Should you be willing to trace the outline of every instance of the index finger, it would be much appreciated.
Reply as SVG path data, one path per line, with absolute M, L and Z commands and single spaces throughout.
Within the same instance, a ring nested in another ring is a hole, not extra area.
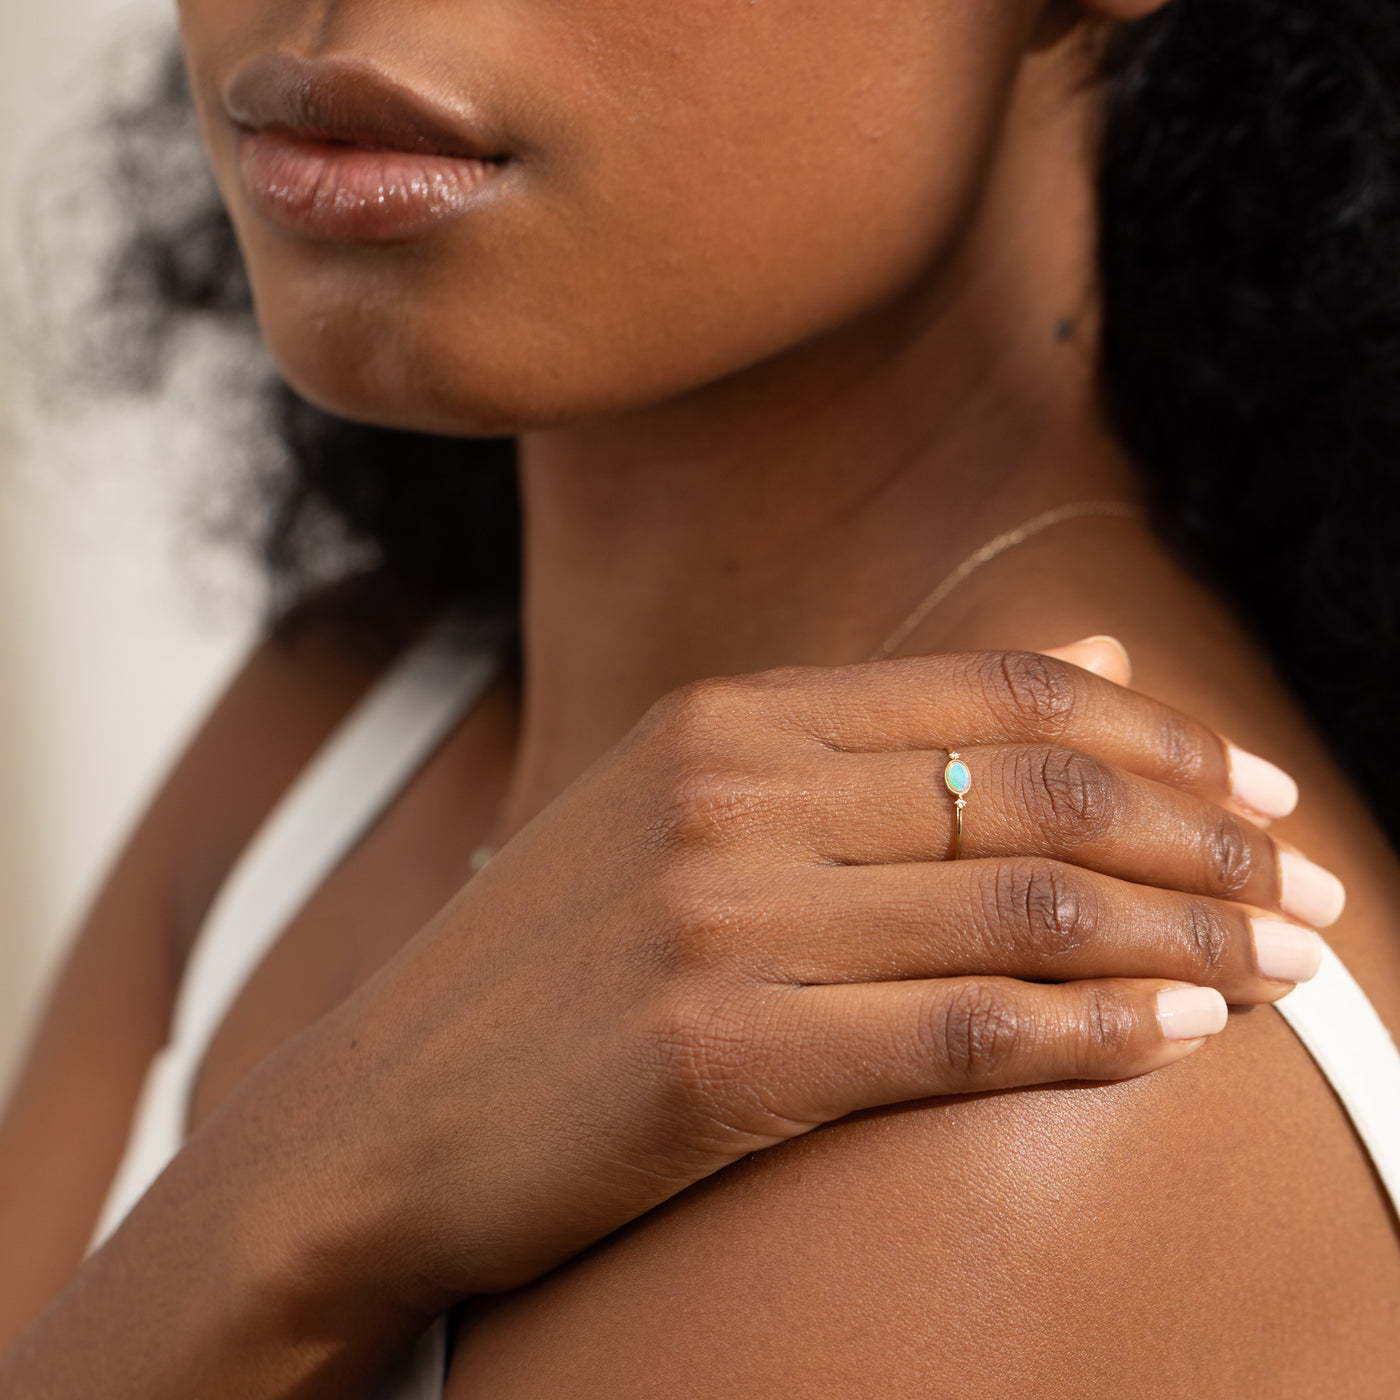
M 1274 764 L 1231 745 L 1209 727 L 1178 710 L 1055 657 L 1033 652 L 1010 651 L 935 655 L 871 663 L 831 672 L 779 672 L 790 678 L 809 678 L 785 708 L 787 720 L 827 747 L 848 752 L 875 752 L 902 749 L 949 749 L 984 744 L 1053 744 L 1087 753 L 1127 771 L 1270 819 L 1288 816 L 1296 806 L 1299 791 L 1291 778 Z

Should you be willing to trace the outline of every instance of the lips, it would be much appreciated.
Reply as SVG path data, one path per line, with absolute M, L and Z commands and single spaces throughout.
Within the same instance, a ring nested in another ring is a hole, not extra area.
M 261 57 L 237 71 L 225 92 L 224 107 L 238 134 L 238 169 L 243 190 L 255 212 L 284 232 L 320 241 L 379 242 L 409 240 L 470 212 L 509 158 L 468 116 L 442 108 L 408 87 L 374 70 L 336 60 L 309 60 L 276 53 Z

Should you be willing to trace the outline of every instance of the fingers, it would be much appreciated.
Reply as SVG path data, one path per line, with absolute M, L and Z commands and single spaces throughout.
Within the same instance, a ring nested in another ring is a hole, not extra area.
M 1070 982 L 1093 978 L 1163 978 L 1215 988 L 1232 1004 L 1270 1003 L 1317 973 L 1323 944 L 1316 932 L 1283 921 L 1258 908 L 1129 884 L 1052 860 L 1023 859 L 833 868 L 817 871 L 795 898 L 775 900 L 753 934 L 759 949 L 745 948 L 744 957 L 759 960 L 762 974 L 776 981 L 824 984 L 993 975 L 1039 981 Z
M 1024 853 L 1066 860 L 1123 880 L 1230 900 L 1245 900 L 1270 909 L 1282 908 L 1282 874 L 1273 840 L 1260 828 L 1200 797 L 1113 767 L 1082 752 L 1055 745 L 979 749 L 962 754 L 976 782 L 964 820 L 963 855 L 970 857 L 996 857 Z M 1297 912 L 1301 918 L 1324 911 L 1307 908 Z
M 829 748 L 853 752 L 949 748 L 999 744 L 1053 744 L 1086 752 L 1126 770 L 1270 818 L 1289 815 L 1297 801 L 1297 786 L 1273 764 L 1235 748 L 1194 719 L 1063 659 L 1038 653 L 1000 652 L 921 657 L 849 668 L 839 672 L 797 670 L 773 673 L 759 680 L 779 702 L 786 724 Z
M 829 1122 L 858 1110 L 929 1097 L 1079 1080 L 1119 1080 L 1160 1069 L 1192 1053 L 1227 1024 L 1226 1004 L 1216 991 L 1163 981 L 1104 980 L 1045 986 L 1001 978 L 979 977 L 934 981 L 804 988 L 768 1008 L 766 1033 L 753 1052 L 764 1059 L 752 1081 L 781 1087 L 769 1110 L 803 1123 Z
M 957 750 L 973 779 L 964 810 L 963 858 L 1039 856 L 1073 863 L 1123 880 L 1279 910 L 1315 927 L 1328 927 L 1340 916 L 1345 895 L 1336 879 L 1295 853 L 1286 853 L 1257 825 L 1198 796 L 1138 776 L 1081 751 L 1054 745 L 978 746 Z M 954 799 L 943 784 L 944 755 L 901 753 L 829 755 L 794 786 L 788 820 L 792 836 L 822 860 L 848 864 L 943 860 L 951 853 L 956 817 Z

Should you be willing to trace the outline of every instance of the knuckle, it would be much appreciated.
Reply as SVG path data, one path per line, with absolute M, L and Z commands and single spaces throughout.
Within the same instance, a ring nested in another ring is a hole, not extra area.
M 1165 711 L 1161 716 L 1157 729 L 1156 746 L 1162 767 L 1163 780 L 1175 786 L 1189 788 L 1198 786 L 1205 776 L 1208 764 L 1206 745 L 1201 730 L 1183 716 L 1171 711 Z
M 728 1001 L 675 991 L 650 1000 L 643 1017 L 643 1027 L 639 1040 L 646 1060 L 654 1067 L 650 1079 L 665 1086 L 668 1093 L 689 1104 L 712 1104 L 725 1096 L 728 1089 L 743 1073 L 745 1042 L 743 1019 Z
M 1032 806 L 1032 818 L 1046 832 L 1064 842 L 1090 841 L 1103 836 L 1111 827 L 1122 805 L 1121 783 L 1114 771 L 1090 756 L 1068 748 L 1046 746 L 1027 749 L 1022 757 L 1028 771 L 1018 787 Z
M 932 1012 L 928 1033 L 934 1051 L 964 1081 L 971 1084 L 995 1080 L 1017 1055 L 1027 1034 L 1023 1016 L 1004 987 L 994 982 L 968 981 L 952 987 Z
M 724 915 L 714 904 L 708 887 L 692 879 L 688 872 L 672 870 L 657 877 L 659 909 L 644 938 L 648 963 L 661 973 L 672 976 L 689 972 L 706 961 L 709 953 L 721 936 Z
M 1229 931 L 1218 911 L 1204 901 L 1192 900 L 1186 904 L 1184 932 L 1188 950 L 1200 976 L 1214 976 L 1226 965 L 1231 938 Z
M 762 678 L 751 676 L 714 676 L 703 680 L 696 680 L 660 698 L 648 714 L 647 730 L 671 752 L 680 757 L 708 756 L 734 745 L 767 717 L 771 702 L 764 700 L 765 685 Z
M 768 1050 L 761 1021 L 737 996 L 704 997 L 693 994 L 676 993 L 652 999 L 645 1010 L 643 1029 L 636 1042 L 642 1081 L 660 1116 L 676 1124 L 690 1147 L 715 1146 L 772 1125 L 776 1113 L 766 1099 L 761 1068 Z
M 1121 1059 L 1130 1051 L 1134 1042 L 1137 1022 L 1131 1007 L 1118 995 L 1103 986 L 1089 984 L 1084 989 L 1084 999 L 1080 1013 L 1080 1028 L 1083 1038 L 1082 1047 L 1089 1059 L 1100 1061 Z
M 1206 880 L 1211 892 L 1230 898 L 1241 892 L 1249 882 L 1254 862 L 1252 842 L 1243 822 L 1229 813 L 1221 811 L 1206 829 L 1203 838 L 1203 854 Z
M 698 744 L 707 750 L 715 742 L 731 735 L 748 717 L 745 688 L 739 681 L 727 678 L 712 678 L 692 682 L 667 695 L 654 707 L 653 714 L 658 727 L 667 733 L 672 742 L 682 747 Z
M 1050 964 L 1078 951 L 1092 939 L 1097 920 L 1095 901 L 1088 887 L 1070 868 L 1050 861 L 1023 860 L 1003 863 L 997 869 L 993 888 L 994 914 L 998 928 L 1010 935 L 1018 948 L 1031 954 L 1036 963 Z
M 1028 652 L 989 653 L 975 662 L 982 694 L 998 719 L 1012 732 L 1034 737 L 1053 738 L 1064 732 L 1071 722 L 1079 702 L 1078 689 L 1072 668 L 1051 658 Z
M 660 811 L 657 823 L 663 844 L 672 847 L 706 847 L 721 843 L 730 838 L 765 801 L 764 785 L 753 776 L 703 759 L 679 762 L 668 773 L 659 798 Z
M 765 902 L 730 891 L 730 886 L 723 879 L 699 879 L 689 869 L 677 869 L 657 875 L 657 910 L 643 939 L 646 963 L 657 973 L 668 978 L 695 979 L 724 964 L 734 966 L 736 953 L 754 941 L 746 935 L 766 924 Z

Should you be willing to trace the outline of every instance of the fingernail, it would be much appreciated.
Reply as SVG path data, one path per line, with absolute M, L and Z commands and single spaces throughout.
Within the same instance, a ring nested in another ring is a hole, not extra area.
M 1119 662 L 1124 669 L 1131 670 L 1131 661 L 1125 645 L 1118 638 L 1105 634 L 1097 634 L 1079 641 L 1076 645 L 1084 647 L 1092 647 L 1116 653 Z
M 1157 1014 L 1164 1038 L 1170 1041 L 1190 1041 L 1217 1034 L 1225 1028 L 1228 1020 L 1228 1007 L 1220 993 L 1213 989 L 1200 987 L 1181 987 L 1164 990 L 1157 996 Z
M 1090 672 L 1124 684 L 1131 680 L 1132 666 L 1127 650 L 1118 639 L 1107 635 L 1096 635 L 1050 652 Z
M 1345 887 L 1335 875 L 1294 852 L 1280 849 L 1278 858 L 1281 888 L 1280 905 L 1284 912 L 1315 928 L 1326 928 L 1336 923 L 1344 910 L 1347 898 Z
M 1323 945 L 1320 936 L 1311 930 L 1274 920 L 1254 919 L 1251 924 L 1257 966 L 1261 975 L 1267 979 L 1295 984 L 1309 981 L 1316 976 L 1321 966 Z
M 1232 796 L 1238 804 L 1263 817 L 1282 818 L 1291 814 L 1297 807 L 1299 796 L 1297 784 L 1286 772 L 1266 760 L 1230 744 L 1227 748 Z

